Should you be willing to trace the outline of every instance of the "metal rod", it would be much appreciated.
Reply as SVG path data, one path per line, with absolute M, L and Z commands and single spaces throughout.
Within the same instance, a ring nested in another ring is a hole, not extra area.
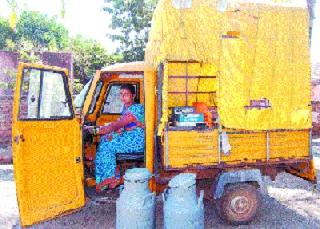
M 311 161 L 310 158 L 303 158 L 301 159 L 295 159 L 281 160 L 273 159 L 275 160 L 257 162 L 251 163 L 243 163 L 243 161 L 238 161 L 239 163 L 230 164 L 226 164 L 218 165 L 220 164 L 212 165 L 202 165 L 201 169 L 206 170 L 213 169 L 217 169 L 236 168 L 242 168 L 246 167 L 246 168 L 250 167 L 257 168 L 257 166 L 261 166 L 280 165 L 276 167 L 280 167 L 286 164 L 291 164 L 295 165 L 298 163 L 308 163 Z M 190 166 L 186 166 L 188 167 L 180 168 L 175 168 L 173 167 L 169 168 L 169 167 L 164 170 L 166 171 L 176 171 L 180 172 L 184 170 L 185 169 L 195 169 L 199 169 L 198 167 Z
M 244 130 L 242 131 L 235 131 L 229 130 L 231 131 L 226 130 L 227 134 L 247 134 L 262 133 L 266 132 L 265 130 L 257 131 Z M 273 130 L 268 132 L 275 132 L 273 133 L 280 132 L 289 132 L 306 131 L 308 130 L 296 130 L 280 129 L 276 129 L 278 130 Z
M 188 61 L 186 64 L 186 106 L 188 106 Z

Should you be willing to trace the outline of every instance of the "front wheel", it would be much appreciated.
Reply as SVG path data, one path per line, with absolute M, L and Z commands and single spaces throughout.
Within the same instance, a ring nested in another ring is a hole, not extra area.
M 261 205 L 261 195 L 255 186 L 245 183 L 239 183 L 237 184 L 233 184 L 226 187 L 223 194 L 221 198 L 217 200 L 216 205 L 218 213 L 222 219 L 227 221 L 232 224 L 238 225 L 243 224 L 247 224 L 252 221 Z

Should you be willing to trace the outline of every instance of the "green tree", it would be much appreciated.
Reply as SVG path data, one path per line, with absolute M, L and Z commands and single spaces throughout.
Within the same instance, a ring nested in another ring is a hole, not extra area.
M 106 50 L 101 44 L 94 40 L 84 38 L 78 35 L 74 38 L 72 38 L 70 44 L 70 48 L 73 54 L 73 69 L 75 78 L 80 79 L 80 83 L 84 84 L 87 80 L 93 76 L 96 70 L 100 69 L 105 66 L 118 62 L 122 57 L 114 55 L 109 55 Z
M 86 39 L 80 36 L 69 38 L 68 31 L 62 24 L 58 23 L 56 17 L 48 17 L 45 15 L 37 12 L 23 11 L 18 19 L 15 31 L 10 26 L 9 20 L 0 17 L 0 49 L 17 52 L 20 54 L 20 60 L 28 62 L 36 62 L 40 60 L 38 55 L 44 51 L 68 51 L 72 52 L 73 58 L 73 70 L 75 81 L 75 88 L 74 92 L 81 90 L 82 86 L 89 78 L 93 76 L 96 70 L 113 63 L 121 61 L 121 56 L 113 55 L 109 55 L 104 46 L 95 40 Z
M 148 40 L 148 35 L 151 25 L 152 15 L 158 0 L 106 0 L 107 5 L 104 10 L 112 15 L 112 20 L 111 27 L 114 31 L 110 34 L 108 34 L 112 39 L 113 41 L 117 41 L 121 44 L 116 53 L 121 53 L 124 62 L 136 61 L 140 61 L 144 59 L 144 51 L 146 44 Z
M 8 43 L 12 43 L 15 39 L 15 35 L 14 30 L 10 27 L 9 22 L 9 21 L 5 19 L 0 17 L 0 49 L 5 49 L 3 48 L 7 47 Z
M 34 48 L 38 51 L 42 51 L 46 50 L 51 51 L 64 50 L 68 45 L 68 31 L 62 24 L 58 23 L 56 17 L 49 17 L 45 15 L 38 12 L 28 11 L 23 11 L 20 16 L 17 23 L 16 28 L 18 39 L 26 39 L 32 42 Z

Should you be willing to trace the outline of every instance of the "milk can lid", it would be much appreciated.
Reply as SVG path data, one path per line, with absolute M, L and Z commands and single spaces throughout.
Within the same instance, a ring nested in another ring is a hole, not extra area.
M 170 188 L 183 187 L 189 187 L 195 184 L 196 182 L 196 174 L 192 173 L 181 173 L 170 180 L 168 185 Z
M 132 168 L 134 169 L 130 169 L 126 170 L 126 172 L 124 176 L 124 179 L 128 181 L 144 181 L 149 180 L 152 176 L 148 169 L 144 168 Z

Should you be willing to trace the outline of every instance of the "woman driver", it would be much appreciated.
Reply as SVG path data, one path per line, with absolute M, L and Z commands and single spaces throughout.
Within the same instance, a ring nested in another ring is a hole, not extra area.
M 121 115 L 119 119 L 106 126 L 99 126 L 99 134 L 103 134 L 96 155 L 95 164 L 96 170 L 95 174 L 96 178 L 96 191 L 99 192 L 109 186 L 114 187 L 119 184 L 119 180 L 115 177 L 116 167 L 116 153 L 138 153 L 144 152 L 145 143 L 144 122 L 144 107 L 140 104 L 135 104 L 134 101 L 136 95 L 134 86 L 130 84 L 121 85 L 120 92 L 120 97 L 121 101 L 124 105 Z M 92 133 L 95 131 L 91 128 L 86 128 Z

